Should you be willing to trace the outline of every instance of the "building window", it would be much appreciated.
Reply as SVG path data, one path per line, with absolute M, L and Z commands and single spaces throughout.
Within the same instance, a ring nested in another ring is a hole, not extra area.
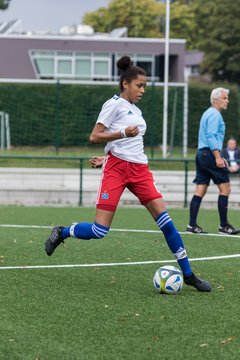
M 110 77 L 111 61 L 110 54 L 108 53 L 94 53 L 93 60 L 93 77 L 96 78 L 103 78 L 107 79 Z
M 84 53 L 78 52 L 76 53 L 75 62 L 75 69 L 74 73 L 76 78 L 79 79 L 91 80 L 91 53 Z
M 72 74 L 72 61 L 62 59 L 58 59 L 57 62 L 57 71 L 58 75 L 63 76 L 68 75 L 66 76 L 71 76 Z
M 148 55 L 140 54 L 138 55 L 136 55 L 136 65 L 142 68 L 146 71 L 147 76 L 150 78 L 153 76 L 154 76 L 154 70 L 153 72 L 154 66 L 154 58 L 152 55 Z
M 121 58 L 122 56 L 127 55 L 132 59 L 134 65 L 138 66 L 145 70 L 148 78 L 151 80 L 155 77 L 155 59 L 154 55 L 148 54 L 133 54 L 131 53 L 127 54 L 123 54 L 119 53 L 115 56 L 117 60 Z M 116 66 L 115 69 L 115 77 L 117 77 L 119 76 L 119 72 Z
M 96 80 L 112 80 L 113 77 L 116 81 L 119 77 L 119 72 L 115 63 L 114 66 L 114 74 L 111 73 L 112 65 L 112 53 L 82 52 L 69 52 L 53 51 L 33 50 L 29 52 L 37 78 L 50 78 L 55 79 L 60 78 L 65 79 Z M 128 54 L 131 58 L 134 64 L 144 69 L 149 80 L 153 80 L 155 77 L 155 59 L 154 55 L 148 54 L 133 54 Z M 119 53 L 115 55 L 117 60 L 124 55 Z
M 200 74 L 200 70 L 199 65 L 192 65 L 191 68 L 191 74 L 194 75 L 199 75 Z
M 48 51 L 32 51 L 31 54 L 31 58 L 38 78 L 40 77 L 39 75 L 41 74 L 43 78 L 50 77 L 51 77 L 54 72 L 54 52 Z
M 76 78 L 89 79 L 90 79 L 91 75 L 91 64 L 89 60 L 84 60 L 76 59 L 75 68 L 75 72 Z
M 37 78 L 63 78 L 97 80 L 108 80 L 111 76 L 111 53 L 96 53 L 74 52 L 40 51 L 34 51 L 30 51 L 30 55 L 35 71 Z
M 52 76 L 52 75 L 54 71 L 54 63 L 53 59 L 39 59 L 37 63 L 36 64 L 37 69 L 38 73 L 43 75 L 45 77 Z
M 102 61 L 95 61 L 94 64 L 94 76 L 108 76 L 108 64 L 106 62 Z

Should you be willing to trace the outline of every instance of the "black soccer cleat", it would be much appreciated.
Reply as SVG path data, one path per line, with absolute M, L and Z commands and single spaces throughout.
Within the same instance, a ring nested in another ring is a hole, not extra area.
M 186 231 L 188 233 L 195 234 L 199 234 L 208 233 L 204 231 L 203 230 L 200 226 L 196 225 L 197 226 L 192 226 L 188 225 Z
M 231 235 L 235 235 L 240 233 L 240 229 L 235 229 L 231 224 L 227 224 L 224 226 L 219 226 L 219 234 Z
M 64 243 L 64 241 L 62 237 L 62 231 L 64 227 L 62 226 L 55 226 L 52 230 L 52 231 L 45 243 L 45 250 L 48 256 L 51 256 L 55 250 L 58 245 L 62 242 Z
M 188 276 L 184 276 L 184 283 L 187 285 L 195 287 L 198 291 L 203 292 L 207 292 L 211 291 L 212 287 L 209 282 L 206 281 L 202 279 L 197 278 L 193 272 L 192 275 Z

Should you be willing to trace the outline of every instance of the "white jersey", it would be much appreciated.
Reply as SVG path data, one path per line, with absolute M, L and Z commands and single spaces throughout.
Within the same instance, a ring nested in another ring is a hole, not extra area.
M 121 159 L 131 162 L 145 164 L 148 162 L 147 156 L 144 153 L 143 136 L 146 131 L 146 123 L 142 116 L 142 112 L 138 107 L 124 99 L 116 95 L 115 95 L 103 104 L 102 109 L 98 117 L 97 122 L 103 124 L 106 128 L 106 132 L 111 133 L 117 132 L 122 130 L 129 126 L 137 126 L 139 130 L 139 134 L 137 136 L 118 139 L 107 143 L 104 150 L 106 155 L 110 151 L 113 155 Z

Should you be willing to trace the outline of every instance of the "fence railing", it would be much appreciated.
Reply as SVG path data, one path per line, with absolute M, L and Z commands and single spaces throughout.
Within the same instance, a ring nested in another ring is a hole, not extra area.
M 100 178 L 100 170 L 92 169 L 89 164 L 89 157 L 67 156 L 48 156 L 14 155 L 0 155 L 0 204 L 37 204 L 46 205 L 46 204 L 90 206 L 95 204 L 95 198 Z M 194 185 L 192 182 L 195 172 L 194 159 L 161 159 L 149 158 L 149 164 L 154 175 L 157 185 L 161 191 L 168 206 L 179 207 L 187 207 L 194 191 Z M 236 176 L 232 182 L 232 202 L 234 206 L 240 207 L 240 176 Z M 124 192 L 121 201 L 122 205 L 134 205 L 138 204 L 135 197 L 129 192 Z M 206 197 L 206 202 L 211 206 L 216 205 L 216 198 L 217 188 L 212 186 Z
M 61 169 L 63 174 L 66 170 L 63 169 L 78 168 L 78 177 L 79 181 L 78 188 L 78 203 L 81 207 L 83 204 L 83 197 L 84 193 L 87 189 L 84 185 L 84 169 L 90 169 L 88 157 L 66 156 L 43 156 L 21 155 L 0 155 L 0 173 L 2 174 L 0 184 L 3 189 L 7 189 L 8 184 L 10 192 L 11 190 L 10 181 L 14 189 L 16 189 L 17 184 L 20 189 L 22 181 L 20 182 L 12 172 L 11 182 L 8 177 L 2 177 L 4 172 L 6 176 L 6 168 L 18 168 L 18 174 L 21 174 L 21 168 L 29 169 L 28 173 L 31 173 L 31 168 L 35 170 L 38 168 L 52 168 L 52 172 L 54 172 L 53 168 Z M 152 168 L 159 172 L 161 171 L 161 167 L 160 163 L 165 163 L 165 167 L 168 171 L 175 167 L 170 165 L 173 163 L 177 163 L 180 168 L 181 172 L 183 172 L 184 180 L 183 188 L 184 196 L 183 206 L 187 208 L 188 188 L 188 183 L 189 163 L 193 162 L 193 160 L 187 159 L 155 159 L 150 158 L 149 160 L 150 168 L 153 164 Z M 32 182 L 36 184 L 30 185 L 28 180 L 28 187 L 32 188 L 37 186 L 36 181 L 33 177 Z M 53 181 L 49 177 L 49 182 Z

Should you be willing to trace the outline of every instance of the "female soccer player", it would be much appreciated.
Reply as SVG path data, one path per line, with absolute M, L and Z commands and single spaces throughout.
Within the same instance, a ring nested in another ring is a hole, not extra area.
M 102 176 L 96 203 L 96 215 L 94 223 L 78 223 L 67 227 L 55 226 L 45 244 L 46 253 L 50 256 L 59 244 L 69 237 L 74 237 L 85 240 L 102 238 L 108 234 L 120 197 L 126 187 L 139 198 L 140 202 L 150 213 L 164 235 L 167 243 L 182 270 L 185 283 L 194 287 L 199 291 L 211 291 L 211 285 L 207 281 L 197 278 L 192 271 L 183 242 L 167 211 L 161 194 L 155 183 L 152 175 L 147 164 L 148 160 L 144 152 L 143 139 L 146 129 L 146 123 L 139 108 L 135 105 L 144 95 L 146 83 L 146 74 L 143 69 L 132 64 L 130 57 L 124 56 L 117 61 L 117 66 L 120 71 L 120 96 L 115 95 L 104 104 L 90 136 L 90 141 L 95 144 L 106 143 L 105 150 L 105 155 L 102 172 Z

